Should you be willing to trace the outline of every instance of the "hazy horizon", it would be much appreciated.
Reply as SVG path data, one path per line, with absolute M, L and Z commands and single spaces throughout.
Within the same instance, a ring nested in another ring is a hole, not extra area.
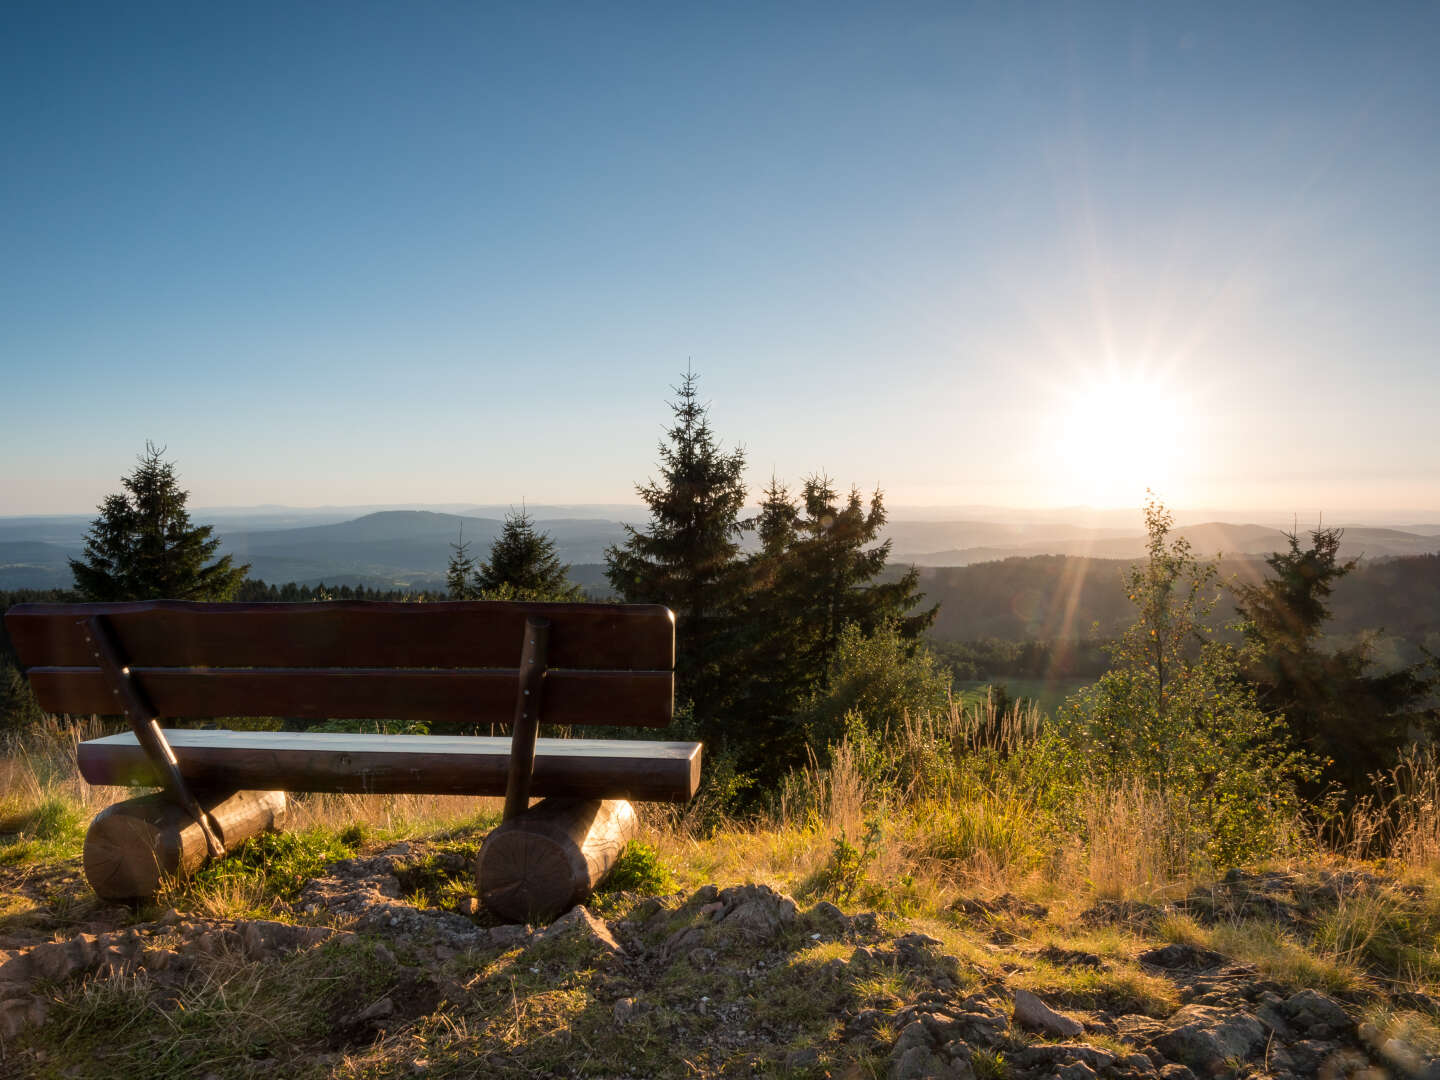
M 298 515 L 333 516 L 339 519 L 391 511 L 413 511 L 499 518 L 511 511 L 525 509 L 538 520 L 569 517 L 638 522 L 648 518 L 649 508 L 638 500 L 632 503 L 586 503 L 578 502 L 522 504 L 472 502 L 323 504 L 310 506 L 266 502 L 245 506 L 187 506 L 192 519 Z M 1440 509 L 1426 511 L 1395 508 L 1372 510 L 1285 510 L 1272 508 L 1202 507 L 1167 506 L 1180 526 L 1219 522 L 1305 530 L 1318 525 L 1388 527 L 1415 526 L 1440 527 Z M 886 511 L 890 521 L 1081 523 L 1097 527 L 1128 528 L 1138 533 L 1144 532 L 1143 508 L 1071 506 L 1027 507 L 978 504 L 936 505 L 893 504 L 886 500 Z M 0 521 L 94 518 L 99 508 L 48 513 L 0 514 Z M 742 518 L 758 512 L 758 505 L 747 505 L 741 512 Z
M 8 409 L 0 429 L 0 515 L 86 513 L 117 487 L 148 439 L 166 447 L 195 506 L 443 504 L 470 490 L 478 503 L 629 503 L 654 466 L 674 384 L 691 363 L 720 441 L 746 447 L 753 498 L 774 474 L 794 486 L 817 470 L 902 506 L 1139 507 L 1148 486 L 1173 506 L 1425 517 L 1440 503 L 1440 303 L 1439 5 L 1102 6 L 638 5 L 326 6 L 247 5 L 17 5 L 0 46 L 5 219 L 0 364 Z

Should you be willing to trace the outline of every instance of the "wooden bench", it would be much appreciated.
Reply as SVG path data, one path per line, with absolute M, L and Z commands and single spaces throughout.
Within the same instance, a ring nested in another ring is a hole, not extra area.
M 489 905 L 537 913 L 532 885 L 566 864 L 581 894 L 618 854 L 617 835 L 634 829 L 634 810 L 604 800 L 688 801 L 699 786 L 699 743 L 537 737 L 539 724 L 666 727 L 673 716 L 674 617 L 659 605 L 357 602 L 238 604 L 151 601 L 107 604 L 20 604 L 5 615 L 7 629 L 41 707 L 52 714 L 125 714 L 132 731 L 79 744 L 79 771 L 92 784 L 159 785 L 166 795 L 137 816 L 189 825 L 189 839 L 168 842 L 218 856 L 245 830 L 234 823 L 233 792 L 285 791 L 505 795 L 504 823 L 486 842 L 479 867 L 481 896 Z M 159 718 L 283 717 L 292 720 L 391 720 L 438 728 L 511 726 L 509 735 L 397 735 L 161 728 Z M 530 796 L 553 796 L 545 810 L 528 811 Z

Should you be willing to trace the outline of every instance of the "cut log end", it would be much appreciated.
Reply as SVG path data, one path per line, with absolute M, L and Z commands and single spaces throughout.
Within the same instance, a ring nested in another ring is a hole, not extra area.
M 626 800 L 588 800 L 553 798 L 541 801 L 495 829 L 484 842 L 476 866 L 479 899 L 497 916 L 515 922 L 546 923 L 588 898 L 608 874 L 639 825 L 633 806 Z
M 176 805 L 162 792 L 116 803 L 102 811 L 91 823 L 85 839 L 82 862 L 86 879 L 100 898 L 119 901 L 145 900 L 157 895 L 167 878 L 188 876 L 205 863 L 209 851 L 203 831 L 184 809 Z M 286 794 L 281 791 L 199 792 L 195 796 L 209 817 L 226 852 L 263 831 L 281 828 L 286 811 Z

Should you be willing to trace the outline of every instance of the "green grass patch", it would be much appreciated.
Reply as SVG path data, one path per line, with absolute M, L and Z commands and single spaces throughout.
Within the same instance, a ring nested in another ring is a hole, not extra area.
M 275 901 L 294 902 L 308 881 L 320 874 L 327 865 L 355 855 L 360 837 L 348 830 L 343 834 L 323 827 L 299 832 L 267 832 L 250 839 L 225 858 L 208 864 L 187 881 L 178 884 L 168 899 L 177 906 L 199 906 L 214 914 L 268 913 Z M 355 841 L 348 844 L 342 835 Z
M 609 894 L 624 892 L 637 893 L 649 896 L 662 895 L 676 890 L 676 880 L 673 871 L 652 846 L 641 841 L 631 841 L 626 846 L 601 888 L 601 892 Z
M 0 865 L 15 865 L 57 861 L 76 858 L 81 854 L 87 823 L 87 815 L 73 801 L 59 794 L 51 793 L 34 805 L 22 806 L 10 801 L 0 811 Z

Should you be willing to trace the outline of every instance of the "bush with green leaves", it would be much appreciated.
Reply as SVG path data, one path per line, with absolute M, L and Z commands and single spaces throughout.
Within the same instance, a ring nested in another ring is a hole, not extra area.
M 652 896 L 664 894 L 673 891 L 676 884 L 674 874 L 651 845 L 640 841 L 631 841 L 626 847 L 607 877 L 602 890 L 608 893 L 629 892 Z
M 854 717 L 862 718 L 866 729 L 877 734 L 898 729 L 907 717 L 915 719 L 948 713 L 950 706 L 950 679 L 929 651 L 905 635 L 894 621 L 881 624 L 873 633 L 865 634 L 857 624 L 847 625 L 840 633 L 824 686 L 811 694 L 800 711 L 798 727 L 806 733 L 808 744 L 817 747 L 834 743 L 854 727 Z
M 1209 857 L 1223 864 L 1272 852 L 1280 839 L 1280 823 L 1291 820 L 1298 801 L 1296 783 L 1313 774 L 1313 762 L 1289 744 L 1282 719 L 1264 712 L 1242 674 L 1243 652 L 1217 638 L 1207 619 L 1220 596 L 1214 566 L 1197 560 L 1185 538 L 1169 540 L 1173 516 L 1153 497 L 1147 504 L 1148 559 L 1129 570 L 1125 584 L 1138 616 L 1111 648 L 1112 666 L 1096 683 L 1068 700 L 1064 719 L 1087 774 L 1100 782 L 1140 781 L 1164 798 L 1172 828 L 1202 832 Z

